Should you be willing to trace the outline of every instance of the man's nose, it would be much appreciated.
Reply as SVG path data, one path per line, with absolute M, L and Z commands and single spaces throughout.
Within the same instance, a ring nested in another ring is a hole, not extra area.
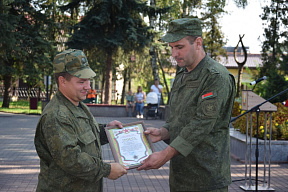
M 178 52 L 174 49 L 171 50 L 172 54 L 172 57 L 175 58 L 177 56 Z

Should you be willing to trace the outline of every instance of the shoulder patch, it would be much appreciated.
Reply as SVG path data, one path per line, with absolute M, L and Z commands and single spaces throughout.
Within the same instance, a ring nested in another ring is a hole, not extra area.
M 204 114 L 205 115 L 210 117 L 217 116 L 217 101 L 213 99 L 211 100 L 207 100 L 203 102 L 202 102 L 201 106 L 202 104 L 202 110 Z

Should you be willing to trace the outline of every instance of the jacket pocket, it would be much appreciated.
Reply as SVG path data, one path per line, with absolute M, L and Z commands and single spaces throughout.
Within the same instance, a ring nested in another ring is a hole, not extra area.
M 78 136 L 79 141 L 85 145 L 87 145 L 95 141 L 96 139 L 96 138 L 93 132 L 91 130 L 83 134 L 79 135 Z

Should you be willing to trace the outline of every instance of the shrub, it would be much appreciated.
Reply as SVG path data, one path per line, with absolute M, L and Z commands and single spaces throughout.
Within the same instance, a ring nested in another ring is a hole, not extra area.
M 271 135 L 271 139 L 276 140 L 288 140 L 288 107 L 286 107 L 281 103 L 275 103 L 273 104 L 277 106 L 277 112 L 273 112 L 272 115 L 272 133 L 269 133 L 269 125 L 270 121 L 269 121 L 271 113 L 267 113 L 267 138 L 268 140 Z M 247 118 L 247 114 L 240 117 L 240 118 L 233 122 L 233 124 L 234 128 L 240 131 L 241 133 L 246 134 Z M 260 111 L 259 116 L 259 125 L 258 138 L 260 139 L 264 139 L 265 137 L 264 133 L 265 121 L 265 112 Z M 252 118 L 252 136 L 256 138 L 257 132 L 257 117 L 256 112 L 253 112 Z M 241 110 L 241 106 L 239 102 L 235 102 L 234 105 L 232 116 L 235 117 L 246 111 Z M 251 128 L 250 122 L 251 120 L 249 120 L 248 133 L 250 136 L 250 126 Z M 250 113 L 248 113 L 249 117 L 250 119 Z

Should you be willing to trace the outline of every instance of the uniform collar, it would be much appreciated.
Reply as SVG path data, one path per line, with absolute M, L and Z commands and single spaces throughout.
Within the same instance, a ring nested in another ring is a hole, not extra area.
M 62 92 L 58 90 L 56 93 L 56 96 L 71 112 L 72 113 L 77 117 L 89 118 L 87 116 L 87 109 L 86 105 L 82 102 L 79 102 L 79 104 L 81 107 L 76 106 L 67 98 L 61 93 Z M 82 112 L 84 111 L 85 113 Z
M 188 76 L 189 76 L 189 79 L 194 80 L 198 79 L 199 76 L 201 71 L 205 66 L 207 62 L 206 62 L 209 58 L 210 57 L 206 54 L 205 56 L 199 63 L 192 71 L 188 72 L 186 68 L 183 73 Z

